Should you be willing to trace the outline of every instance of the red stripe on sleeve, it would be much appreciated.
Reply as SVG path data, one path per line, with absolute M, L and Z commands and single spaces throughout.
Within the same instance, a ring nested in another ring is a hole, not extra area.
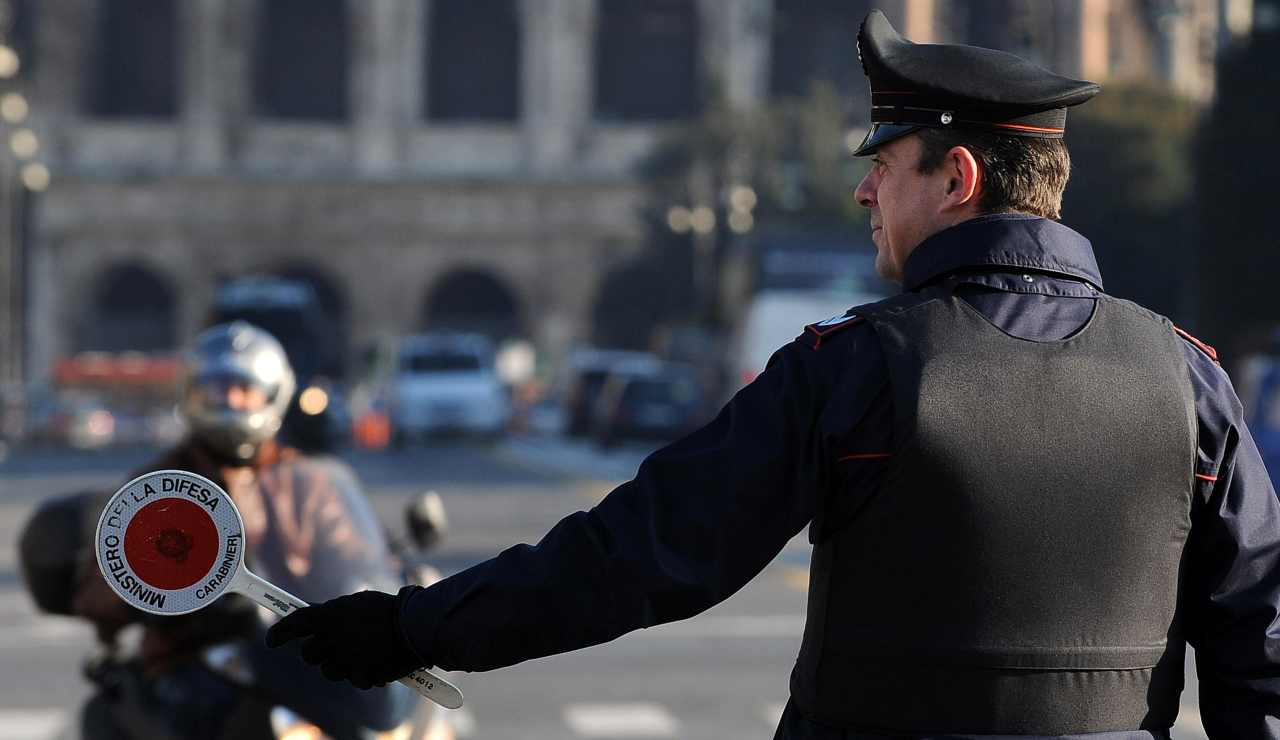
M 848 455 L 838 458 L 837 462 L 856 460 L 883 459 L 892 457 L 892 453 L 863 453 L 861 454 L 856 454 Z

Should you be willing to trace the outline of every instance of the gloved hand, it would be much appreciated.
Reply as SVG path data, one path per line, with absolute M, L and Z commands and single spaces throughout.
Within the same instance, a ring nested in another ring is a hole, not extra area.
M 299 610 L 283 618 L 268 630 L 266 640 L 267 647 L 276 648 L 300 638 L 300 655 L 309 664 L 318 665 L 326 678 L 336 681 L 347 680 L 359 689 L 367 689 L 392 682 L 426 665 L 407 642 L 399 622 L 400 607 L 420 586 L 406 586 L 395 595 L 374 591 L 366 591 L 344 596 Z

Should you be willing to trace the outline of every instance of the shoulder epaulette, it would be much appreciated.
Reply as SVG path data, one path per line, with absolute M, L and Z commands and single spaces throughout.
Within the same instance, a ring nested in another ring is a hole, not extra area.
M 1173 326 L 1175 332 L 1180 336 L 1206 355 L 1214 362 L 1220 364 L 1218 353 L 1216 349 L 1200 340 L 1177 326 Z
M 854 314 L 837 316 L 806 326 L 802 336 L 810 341 L 811 348 L 816 350 L 820 347 L 822 342 L 831 336 L 843 330 L 861 323 L 865 320 L 862 316 Z

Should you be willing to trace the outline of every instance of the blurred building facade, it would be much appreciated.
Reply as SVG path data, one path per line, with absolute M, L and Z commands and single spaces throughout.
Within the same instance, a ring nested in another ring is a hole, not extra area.
M 1220 47 L 1250 31 L 1253 0 L 1046 0 L 1040 3 L 1023 0 L 973 0 L 951 3 L 940 12 L 938 22 L 948 36 L 979 45 L 1000 48 L 1034 60 L 1060 73 L 1085 79 L 1136 82 L 1166 86 L 1180 94 L 1203 103 L 1213 96 L 1215 62 Z
M 865 112 L 865 87 L 853 42 L 858 23 L 870 7 L 881 7 L 904 34 L 918 41 L 964 40 L 1028 55 L 1065 74 L 1095 79 L 1135 78 L 1162 83 L 1201 100 L 1212 95 L 1214 53 L 1231 34 L 1248 31 L 1250 0 L 401 0 L 27 0 L 15 3 L 31 18 L 30 64 L 24 69 L 36 127 L 54 182 L 36 201 L 27 233 L 25 331 L 28 378 L 44 378 L 56 358 L 87 350 L 167 350 L 181 345 L 202 326 L 219 279 L 252 273 L 290 274 L 311 280 L 352 344 L 435 326 L 461 325 L 530 338 L 553 354 L 588 335 L 591 307 L 606 274 L 644 246 L 638 211 L 645 195 L 634 169 L 672 124 L 696 114 L 714 95 L 743 108 L 802 91 L 811 79 L 826 78 L 847 94 L 854 125 Z

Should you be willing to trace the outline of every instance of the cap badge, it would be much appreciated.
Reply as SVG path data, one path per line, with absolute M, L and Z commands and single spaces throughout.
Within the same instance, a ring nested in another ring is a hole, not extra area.
M 953 116 L 951 112 L 943 112 L 940 117 L 940 120 L 943 125 L 948 125 L 953 121 Z

